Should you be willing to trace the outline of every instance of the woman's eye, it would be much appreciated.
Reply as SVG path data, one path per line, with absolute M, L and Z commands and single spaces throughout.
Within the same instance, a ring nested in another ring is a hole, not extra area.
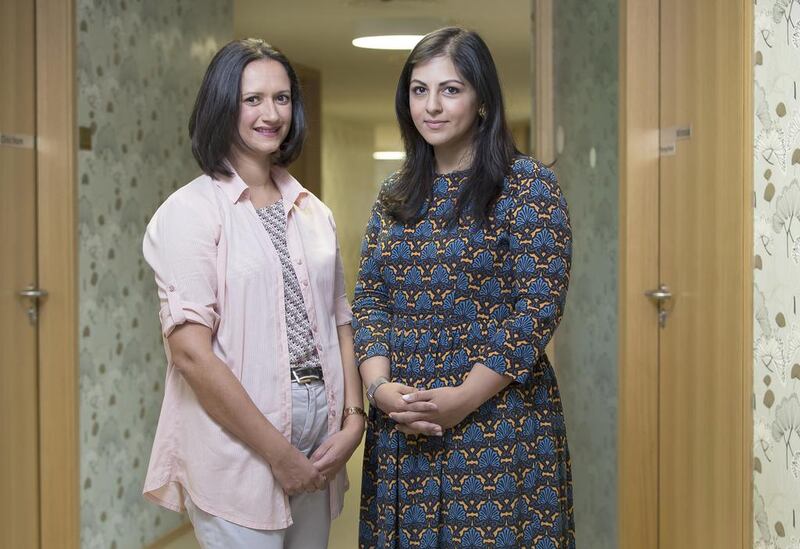
M 282 94 L 276 98 L 276 99 L 278 103 L 284 105 L 289 103 L 290 101 L 290 97 L 286 95 Z
M 245 98 L 244 102 L 248 104 L 253 105 L 257 104 L 259 100 L 258 96 L 250 96 Z
M 421 95 L 425 93 L 425 88 L 421 86 L 416 86 L 412 88 L 412 93 L 415 95 Z
M 455 87 L 450 86 L 445 88 L 445 93 L 447 93 L 449 95 L 454 95 L 460 92 L 460 90 L 459 89 Z

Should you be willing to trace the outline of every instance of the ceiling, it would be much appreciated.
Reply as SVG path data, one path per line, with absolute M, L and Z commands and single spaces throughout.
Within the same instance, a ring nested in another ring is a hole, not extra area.
M 323 115 L 370 123 L 385 123 L 394 121 L 393 98 L 397 79 L 408 52 L 368 50 L 353 47 L 351 43 L 356 25 L 365 20 L 380 19 L 436 18 L 446 25 L 458 25 L 478 31 L 489 46 L 499 70 L 509 119 L 515 121 L 528 120 L 530 113 L 530 0 L 351 0 L 234 0 L 234 31 L 237 38 L 254 37 L 263 38 L 283 51 L 292 62 L 319 69 L 322 74 Z

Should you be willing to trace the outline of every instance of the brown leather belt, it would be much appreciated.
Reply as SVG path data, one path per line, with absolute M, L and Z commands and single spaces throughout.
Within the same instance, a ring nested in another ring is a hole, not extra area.
M 321 367 L 318 366 L 314 367 L 304 367 L 292 368 L 290 369 L 292 381 L 301 384 L 306 384 L 323 379 L 323 372 Z

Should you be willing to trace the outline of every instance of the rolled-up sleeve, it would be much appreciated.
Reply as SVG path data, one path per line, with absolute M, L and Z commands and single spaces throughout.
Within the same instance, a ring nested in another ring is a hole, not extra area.
M 143 242 L 143 252 L 145 259 L 154 271 L 160 303 L 160 320 L 164 337 L 169 336 L 176 326 L 189 322 L 203 325 L 215 331 L 219 322 L 217 295 L 217 255 L 220 230 L 219 213 L 202 198 L 180 195 L 180 191 L 168 199 L 156 212 L 147 227 Z

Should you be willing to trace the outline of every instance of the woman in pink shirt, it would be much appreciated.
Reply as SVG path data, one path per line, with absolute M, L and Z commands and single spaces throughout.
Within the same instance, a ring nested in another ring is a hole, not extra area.
M 326 548 L 330 521 L 340 513 L 347 482 L 344 465 L 361 439 L 364 427 L 360 379 L 354 358 L 350 308 L 347 299 L 331 210 L 298 183 L 285 169 L 299 155 L 307 128 L 296 74 L 285 57 L 263 41 L 250 39 L 231 42 L 215 55 L 201 84 L 189 125 L 193 153 L 204 174 L 178 190 L 163 203 L 149 223 L 143 244 L 144 256 L 154 270 L 160 299 L 160 315 L 168 363 L 164 399 L 144 488 L 144 496 L 167 508 L 188 513 L 203 548 Z

